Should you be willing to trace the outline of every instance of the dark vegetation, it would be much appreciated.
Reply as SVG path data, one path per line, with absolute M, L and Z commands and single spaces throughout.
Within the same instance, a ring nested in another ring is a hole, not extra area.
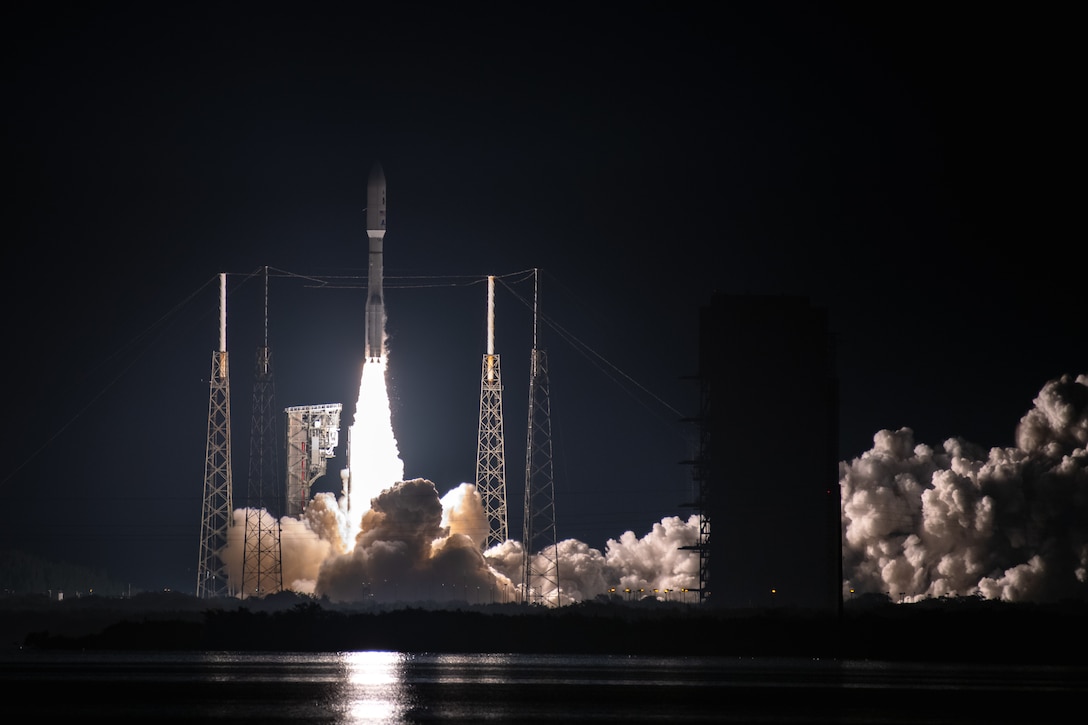
M 1088 601 L 1059 604 L 1013 604 L 973 599 L 932 600 L 915 604 L 893 604 L 884 600 L 848 603 L 841 615 L 790 610 L 721 610 L 709 606 L 645 601 L 640 603 L 590 602 L 554 609 L 516 605 L 343 606 L 287 592 L 262 599 L 200 600 L 188 595 L 165 592 L 122 598 L 87 596 L 57 602 L 44 596 L 7 596 L 0 599 L 3 643 L 6 647 L 49 649 L 118 650 L 351 651 L 453 652 L 769 656 L 891 660 L 1084 664 L 1088 658 Z
M 105 596 L 119 596 L 125 593 L 125 587 L 112 580 L 106 572 L 87 567 L 64 562 L 46 560 L 18 550 L 0 550 L 0 592 L 47 592 L 56 596 L 63 592 L 95 593 Z

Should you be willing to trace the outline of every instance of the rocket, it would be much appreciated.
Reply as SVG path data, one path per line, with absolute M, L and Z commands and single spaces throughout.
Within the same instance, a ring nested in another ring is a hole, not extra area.
M 386 319 L 383 296 L 383 245 L 386 228 L 386 180 L 380 163 L 374 163 L 368 179 L 366 216 L 369 253 L 368 293 L 366 307 L 365 334 L 366 338 L 365 354 L 368 361 L 378 361 L 385 356 L 384 341 L 385 323 Z

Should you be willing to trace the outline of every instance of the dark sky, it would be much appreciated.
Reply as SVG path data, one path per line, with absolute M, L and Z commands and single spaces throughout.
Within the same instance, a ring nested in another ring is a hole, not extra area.
M 542 325 L 540 342 L 550 360 L 559 534 L 598 546 L 630 529 L 641 535 L 664 516 L 688 514 L 692 428 L 678 421 L 696 411 L 697 312 L 713 292 L 805 295 L 827 309 L 838 345 L 842 460 L 862 454 L 878 430 L 906 426 L 929 445 L 957 435 L 985 446 L 1012 446 L 1015 426 L 1049 378 L 1088 371 L 1084 287 L 1085 251 L 1072 185 L 1082 165 L 1071 20 L 1060 12 L 859 3 L 627 4 L 620 10 L 589 4 L 543 6 L 533 13 L 508 6 L 345 4 L 62 4 L 5 11 L 6 332 L 8 409 L 0 494 L 10 510 L 1 545 L 102 568 L 133 585 L 192 589 L 197 561 L 211 352 L 218 345 L 218 273 L 229 273 L 235 503 L 245 499 L 253 354 L 261 338 L 259 268 L 271 266 L 270 331 L 278 406 L 342 401 L 350 425 L 362 365 L 366 262 L 365 187 L 371 164 L 380 160 L 387 176 L 389 225 L 385 261 L 394 424 L 407 476 L 429 478 L 443 492 L 474 477 L 481 355 L 485 347 L 485 275 L 505 275 L 497 296 L 497 351 L 502 356 L 511 532 L 520 532 L 530 334 L 528 269 L 540 269 Z M 338 490 L 340 459 L 317 488 Z M 782 420 L 782 446 L 804 433 Z

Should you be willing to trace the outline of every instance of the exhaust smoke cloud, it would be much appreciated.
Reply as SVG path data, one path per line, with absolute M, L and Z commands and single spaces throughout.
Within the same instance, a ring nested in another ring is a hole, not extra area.
M 300 517 L 280 518 L 284 589 L 326 597 L 335 602 L 454 601 L 480 603 L 520 601 L 525 554 L 520 542 L 510 540 L 483 552 L 488 530 L 482 500 L 473 484 L 462 483 L 441 496 L 433 482 L 422 478 L 403 481 L 403 467 L 392 426 L 386 379 L 386 357 L 364 363 L 354 422 L 349 430 L 349 470 L 342 472 L 343 492 L 339 498 L 330 493 L 316 493 Z M 616 540 L 608 540 L 604 553 L 574 539 L 559 542 L 560 578 L 558 590 L 543 592 L 545 602 L 569 604 L 617 590 L 667 598 L 668 593 L 698 586 L 698 558 L 676 549 L 696 543 L 698 529 L 697 516 L 685 521 L 674 517 L 664 519 L 640 540 L 630 530 Z M 224 556 L 232 584 L 242 580 L 246 509 L 236 510 Z
M 845 596 L 867 593 L 884 593 L 895 601 L 917 601 L 925 598 L 974 596 L 1007 601 L 1059 601 L 1067 598 L 1088 599 L 1088 375 L 1066 376 L 1045 384 L 1017 427 L 1015 447 L 986 449 L 958 438 L 948 439 L 939 450 L 916 442 L 911 428 L 876 433 L 873 448 L 852 461 L 840 463 Z
M 844 598 L 878 592 L 903 603 L 938 597 L 972 596 L 1010 601 L 1043 601 L 1088 597 L 1088 374 L 1047 382 L 1017 427 L 1015 447 L 987 449 L 954 437 L 937 449 L 916 441 L 910 427 L 877 432 L 872 449 L 840 465 Z M 316 493 L 300 518 L 281 518 L 284 588 L 341 602 L 519 602 L 525 552 L 521 543 L 510 539 L 483 552 L 488 523 L 475 485 L 463 482 L 442 496 L 432 481 L 421 478 L 405 481 L 392 427 L 383 360 L 364 365 L 355 421 L 349 432 L 350 455 L 344 494 Z M 699 517 L 665 517 L 640 538 L 632 530 L 606 542 L 603 552 L 573 538 L 558 542 L 560 586 L 543 597 L 550 604 L 568 604 L 604 596 L 695 601 L 698 584 L 698 555 L 681 549 L 699 542 Z M 225 556 L 232 582 L 241 581 L 245 511 L 238 510 Z

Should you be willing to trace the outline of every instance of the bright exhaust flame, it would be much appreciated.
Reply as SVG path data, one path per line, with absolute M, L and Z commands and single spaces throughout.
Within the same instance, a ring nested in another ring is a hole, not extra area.
M 404 469 L 392 427 L 391 412 L 386 380 L 387 357 L 369 359 L 363 366 L 354 422 L 349 429 L 348 469 L 342 474 L 345 495 L 340 500 L 344 515 L 343 539 L 348 551 L 353 550 L 363 515 L 370 509 L 372 499 L 394 484 L 404 479 Z

